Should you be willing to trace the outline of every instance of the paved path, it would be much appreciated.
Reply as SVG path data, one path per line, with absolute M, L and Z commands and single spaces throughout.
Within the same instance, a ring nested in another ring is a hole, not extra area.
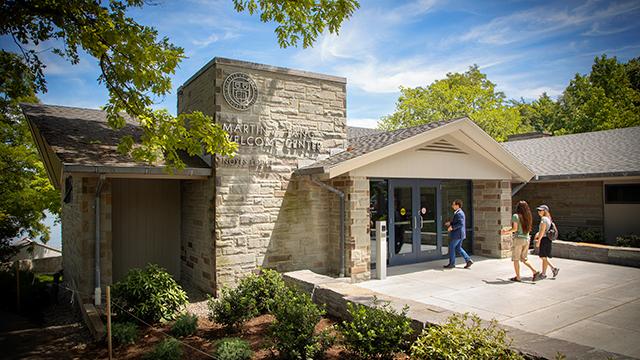
M 494 318 L 502 323 L 527 331 L 633 357 L 640 358 L 640 269 L 635 268 L 555 258 L 552 262 L 561 269 L 557 279 L 550 278 L 532 283 L 530 269 L 521 266 L 524 283 L 515 283 L 507 280 L 514 275 L 511 259 L 490 259 L 473 256 L 475 263 L 471 269 L 463 269 L 460 263 L 456 269 L 444 270 L 442 266 L 446 260 L 388 268 L 388 279 L 367 281 L 356 285 L 384 294 L 434 305 L 457 312 L 473 312 L 488 320 Z M 539 269 L 540 262 L 537 256 L 531 256 L 532 263 Z

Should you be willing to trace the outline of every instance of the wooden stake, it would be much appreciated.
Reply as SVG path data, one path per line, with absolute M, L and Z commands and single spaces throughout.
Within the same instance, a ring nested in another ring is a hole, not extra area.
M 107 329 L 108 345 L 109 359 L 111 360 L 112 358 L 112 346 L 111 325 L 111 311 L 110 290 L 110 286 L 106 286 L 106 300 L 107 322 Z
M 19 313 L 21 309 L 20 302 L 20 284 L 19 273 L 20 267 L 19 260 L 15 260 L 16 266 L 16 282 L 17 280 L 16 287 L 16 302 L 17 312 Z

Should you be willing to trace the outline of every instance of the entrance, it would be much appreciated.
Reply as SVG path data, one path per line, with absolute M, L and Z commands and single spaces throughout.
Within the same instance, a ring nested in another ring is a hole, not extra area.
M 442 231 L 440 211 L 441 207 L 440 182 L 432 180 L 409 180 L 399 179 L 395 180 L 389 179 L 389 233 L 389 265 L 398 265 L 430 260 L 442 257 Z

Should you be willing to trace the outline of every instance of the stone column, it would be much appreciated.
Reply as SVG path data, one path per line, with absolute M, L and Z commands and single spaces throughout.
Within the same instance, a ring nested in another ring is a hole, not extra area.
M 473 248 L 474 254 L 488 257 L 503 258 L 511 256 L 511 236 L 503 236 L 499 234 L 502 227 L 509 226 L 512 211 L 511 202 L 511 185 L 510 181 L 498 180 L 473 180 L 474 232 L 474 241 Z
M 332 181 L 332 185 L 341 190 L 345 193 L 346 222 L 345 245 L 345 261 L 347 269 L 346 276 L 350 276 L 353 282 L 370 280 L 370 258 L 371 254 L 369 228 L 369 181 L 366 177 L 343 175 Z

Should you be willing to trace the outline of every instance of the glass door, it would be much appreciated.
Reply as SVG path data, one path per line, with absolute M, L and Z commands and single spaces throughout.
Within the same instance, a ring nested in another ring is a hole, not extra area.
M 435 181 L 419 180 L 389 180 L 389 265 L 397 265 L 424 261 L 441 257 L 442 253 L 442 239 L 441 220 L 439 214 L 440 204 L 439 183 Z

